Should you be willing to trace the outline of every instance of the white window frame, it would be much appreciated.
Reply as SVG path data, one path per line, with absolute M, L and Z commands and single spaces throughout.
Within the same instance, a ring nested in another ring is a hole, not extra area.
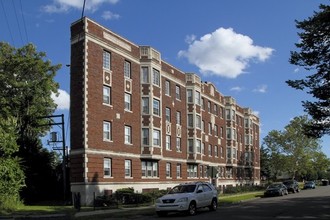
M 171 122 L 171 109 L 168 107 L 166 107 L 165 111 L 165 115 L 166 121 Z
M 103 121 L 103 140 L 106 141 L 111 141 L 112 139 L 112 123 L 108 121 Z
M 158 162 L 154 161 L 142 161 L 141 164 L 142 177 L 149 178 L 154 178 L 158 177 Z
M 142 128 L 142 145 L 149 146 L 150 141 L 149 138 L 149 134 L 150 136 L 149 132 L 149 128 Z
M 103 88 L 103 104 L 110 105 L 112 104 L 111 89 L 111 87 L 107 86 L 104 85 Z
M 165 95 L 170 96 L 171 95 L 170 86 L 170 82 L 171 81 L 167 80 L 165 82 Z
M 112 159 L 110 158 L 104 158 L 103 161 L 103 173 L 104 177 L 112 177 Z
M 142 104 L 141 102 L 142 106 L 142 113 L 148 115 L 150 110 L 149 109 L 149 97 L 142 97 Z
M 127 93 L 125 93 L 125 99 L 124 97 L 125 103 L 125 110 L 129 111 L 133 110 L 130 108 L 132 108 L 132 104 L 131 101 L 132 103 L 131 94 Z
M 165 140 L 166 144 L 166 150 L 171 150 L 171 136 L 170 135 L 166 135 L 166 142 Z
M 145 66 L 144 66 L 142 67 L 141 68 L 141 82 L 144 83 L 149 83 L 149 68 Z
M 130 79 L 131 79 L 131 63 L 129 61 L 125 60 L 124 65 L 124 77 Z
M 153 99 L 153 115 L 160 116 L 160 100 L 156 99 Z
M 132 144 L 132 127 L 127 125 L 125 125 L 125 144 Z
M 110 70 L 111 68 L 111 53 L 109 52 L 104 50 L 103 53 L 103 69 Z
M 177 100 L 181 100 L 181 90 L 180 86 L 176 85 L 176 98 Z
M 130 160 L 125 159 L 125 177 L 127 178 L 132 177 L 132 161 Z
M 167 178 L 171 178 L 172 177 L 171 172 L 171 163 L 167 162 L 166 165 L 166 176 Z
M 159 86 L 160 86 L 160 72 L 156 69 L 153 68 L 153 84 Z
M 153 129 L 153 146 L 159 146 L 157 147 L 161 146 L 161 135 L 160 130 L 156 129 Z
M 181 164 L 177 164 L 176 169 L 176 174 L 177 178 L 181 178 Z
M 180 137 L 176 137 L 176 148 L 177 152 L 181 152 L 181 138 Z

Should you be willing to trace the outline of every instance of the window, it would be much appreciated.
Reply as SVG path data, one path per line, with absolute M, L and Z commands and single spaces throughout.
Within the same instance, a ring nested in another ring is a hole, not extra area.
M 224 131 L 223 133 L 224 129 L 222 126 L 220 129 L 220 137 L 222 137 L 223 139 L 224 135 Z
M 223 154 L 223 148 L 224 147 L 220 146 L 220 156 L 222 159 L 224 155 Z
M 215 103 L 213 107 L 214 107 L 214 112 L 212 112 L 216 115 L 218 115 L 218 107 Z
M 180 88 L 177 84 L 176 87 L 176 98 L 177 100 L 181 100 L 181 93 Z
M 216 125 L 214 125 L 214 135 L 216 136 L 220 135 L 218 133 L 218 126 Z
M 205 132 L 205 123 L 203 119 L 201 123 L 201 128 L 202 132 Z
M 171 177 L 171 163 L 166 163 L 166 177 Z
M 142 83 L 149 83 L 149 71 L 148 67 L 143 67 L 141 68 L 142 74 L 141 73 L 142 76 Z
M 231 148 L 229 147 L 227 147 L 227 159 L 231 159 Z
M 198 140 L 196 142 L 196 151 L 197 153 L 201 153 L 201 142 L 202 141 Z
M 197 176 L 197 165 L 188 165 L 187 171 L 188 175 L 188 177 L 192 178 L 196 178 Z
M 182 138 L 178 137 L 176 139 L 176 148 L 177 152 L 181 152 L 181 139 Z
M 195 92 L 195 104 L 200 105 L 201 99 L 200 100 L 201 96 L 200 98 L 200 92 L 196 91 Z
M 196 115 L 196 127 L 200 129 L 201 129 L 201 116 L 200 115 Z
M 231 129 L 229 128 L 226 129 L 227 139 L 231 139 L 232 135 L 231 134 Z
M 111 66 L 111 54 L 109 52 L 105 51 L 103 51 L 103 68 L 109 70 L 110 70 Z
M 202 110 L 205 110 L 204 99 L 205 98 L 201 98 L 201 106 Z
M 160 101 L 156 99 L 153 99 L 153 114 L 159 116 L 160 116 Z
M 125 101 L 125 110 L 131 111 L 131 95 L 127 93 L 125 93 L 125 99 L 124 97 Z
M 218 148 L 215 144 L 214 149 L 214 154 L 217 158 L 219 156 L 218 153 Z
M 236 117 L 236 115 L 235 110 L 232 110 L 232 120 L 235 121 Z
M 205 155 L 205 143 L 202 143 L 201 150 L 202 154 Z
M 207 105 L 208 109 L 208 112 L 211 112 L 211 103 L 212 102 L 208 101 L 208 107 Z
M 188 127 L 193 127 L 194 126 L 193 121 L 193 115 L 192 114 L 188 114 Z
M 142 128 L 142 144 L 145 145 L 149 145 L 149 129 L 147 128 Z
M 160 86 L 160 72 L 158 70 L 154 69 L 153 70 L 153 84 L 159 86 Z
M 170 122 L 171 120 L 171 109 L 167 107 L 166 108 L 166 113 L 165 111 L 166 117 L 166 121 Z
M 181 124 L 181 113 L 182 112 L 178 111 L 176 113 L 176 124 L 182 125 Z
M 142 161 L 141 163 L 142 177 L 158 177 L 158 162 L 152 161 Z
M 231 109 L 226 109 L 226 119 L 229 120 L 231 119 L 230 110 Z
M 125 177 L 132 177 L 132 164 L 131 160 L 125 160 Z
M 171 136 L 167 135 L 166 136 L 166 150 L 171 150 Z
M 170 81 L 166 80 L 165 83 L 165 95 L 171 96 L 169 95 L 171 95 L 170 92 Z
M 158 130 L 154 129 L 153 132 L 153 145 L 156 146 L 160 146 L 160 130 Z
M 104 173 L 104 177 L 111 177 L 112 174 L 111 169 L 111 158 L 104 158 L 104 167 L 103 165 Z
M 191 89 L 187 89 L 187 97 L 188 103 L 192 103 L 193 101 L 193 94 Z
M 220 107 L 220 117 L 223 118 L 224 116 L 224 108 L 222 107 Z
M 103 86 L 103 104 L 106 104 L 111 105 L 111 100 L 112 102 L 111 97 L 111 87 L 105 86 Z
M 210 143 L 208 146 L 208 152 L 209 156 L 212 156 L 212 145 Z
M 124 74 L 125 78 L 131 79 L 131 63 L 127 61 L 125 61 L 124 64 Z
M 142 113 L 145 114 L 149 114 L 149 98 L 147 97 L 143 97 L 142 100 Z
M 103 140 L 107 141 L 111 141 L 112 137 L 111 122 L 104 121 L 103 124 Z
M 132 144 L 132 133 L 131 135 L 132 130 L 130 126 L 125 126 L 125 144 Z
M 193 140 L 192 139 L 188 139 L 188 151 L 189 153 L 193 153 L 194 152 L 193 149 Z
M 208 132 L 211 136 L 212 132 L 212 124 L 210 123 L 208 123 Z
M 177 178 L 181 178 L 181 164 L 177 164 L 177 168 L 176 166 L 177 170 L 176 168 L 176 174 Z

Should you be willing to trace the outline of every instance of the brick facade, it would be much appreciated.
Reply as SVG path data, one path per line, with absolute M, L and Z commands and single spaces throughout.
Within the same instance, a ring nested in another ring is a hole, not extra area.
M 81 192 L 82 204 L 90 204 L 94 194 L 99 195 L 115 191 L 120 188 L 133 187 L 135 191 L 147 191 L 151 189 L 165 189 L 181 182 L 201 180 L 210 181 L 219 187 L 243 184 L 260 184 L 259 118 L 249 109 L 239 106 L 234 98 L 222 95 L 211 82 L 202 82 L 199 76 L 193 73 L 186 73 L 161 60 L 161 53 L 148 46 L 138 46 L 112 32 L 108 29 L 87 18 L 83 18 L 71 25 L 71 104 L 70 109 L 71 121 L 70 179 L 72 192 Z M 102 68 L 107 57 L 104 52 L 110 57 L 109 65 L 110 69 Z M 125 76 L 125 64 L 128 68 L 129 76 Z M 147 74 L 142 74 L 142 69 L 148 70 Z M 176 145 L 181 139 L 181 146 Z M 175 93 L 180 92 L 180 97 Z

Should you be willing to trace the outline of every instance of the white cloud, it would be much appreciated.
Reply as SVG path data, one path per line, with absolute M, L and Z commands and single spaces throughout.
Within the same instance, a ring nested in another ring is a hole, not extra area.
M 121 16 L 110 11 L 104 11 L 102 14 L 102 18 L 106 20 L 113 20 L 121 18 L 119 17 Z
M 238 86 L 234 87 L 233 87 L 229 90 L 231 91 L 235 91 L 239 92 L 243 90 L 243 88 Z
M 72 8 L 77 9 L 81 9 L 83 8 L 84 0 L 53 0 L 52 4 L 46 5 L 42 7 L 43 10 L 48 13 L 63 13 L 67 12 Z M 115 4 L 120 0 L 86 0 L 85 5 L 85 10 L 94 12 L 95 11 L 103 4 Z
M 267 89 L 267 85 L 260 85 L 255 89 L 253 90 L 254 92 L 265 93 L 266 93 Z
M 57 105 L 57 109 L 60 110 L 65 110 L 70 108 L 70 96 L 66 91 L 59 89 L 58 91 L 59 95 L 57 96 L 53 93 L 51 96 L 54 101 Z
M 294 70 L 294 74 L 295 73 L 299 72 L 299 68 L 295 68 Z
M 188 44 L 190 44 L 194 42 L 196 38 L 196 36 L 192 34 L 193 35 L 187 35 L 185 38 L 185 42 Z
M 220 28 L 212 33 L 204 35 L 198 40 L 188 37 L 185 39 L 192 39 L 191 43 L 188 42 L 189 46 L 187 50 L 181 50 L 178 54 L 179 57 L 186 57 L 190 63 L 197 66 L 203 74 L 213 74 L 229 78 L 235 78 L 244 72 L 244 71 L 249 65 L 250 61 L 264 61 L 270 57 L 274 49 L 270 48 L 253 45 L 253 41 L 250 37 L 234 32 L 232 28 L 224 29 L 226 28 Z

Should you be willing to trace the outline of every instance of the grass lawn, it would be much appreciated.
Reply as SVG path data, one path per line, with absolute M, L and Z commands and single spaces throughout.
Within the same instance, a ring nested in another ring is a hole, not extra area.
M 37 205 L 31 206 L 22 206 L 18 208 L 15 212 L 11 213 L 1 213 L 0 211 L 0 216 L 4 216 L 8 215 L 12 216 L 28 215 L 39 215 L 60 214 L 64 214 L 72 219 L 77 212 L 72 206 L 67 206 Z M 225 195 L 221 194 L 219 197 L 219 206 L 224 205 L 241 202 L 241 201 L 248 200 L 264 196 L 263 195 L 263 191 L 256 192 L 244 193 L 229 195 Z M 142 209 L 122 209 L 123 211 L 111 213 L 111 217 L 122 217 L 142 215 L 145 216 L 150 216 L 155 214 L 154 208 L 151 205 L 150 208 Z M 93 219 L 104 219 L 105 217 L 109 217 L 109 214 L 101 214 L 93 215 Z M 93 211 L 93 207 L 82 207 L 80 212 Z M 79 217 L 75 219 L 83 220 L 86 219 L 90 220 L 92 216 L 87 216 L 83 217 Z M 100 211 L 103 209 L 97 208 L 96 211 Z

